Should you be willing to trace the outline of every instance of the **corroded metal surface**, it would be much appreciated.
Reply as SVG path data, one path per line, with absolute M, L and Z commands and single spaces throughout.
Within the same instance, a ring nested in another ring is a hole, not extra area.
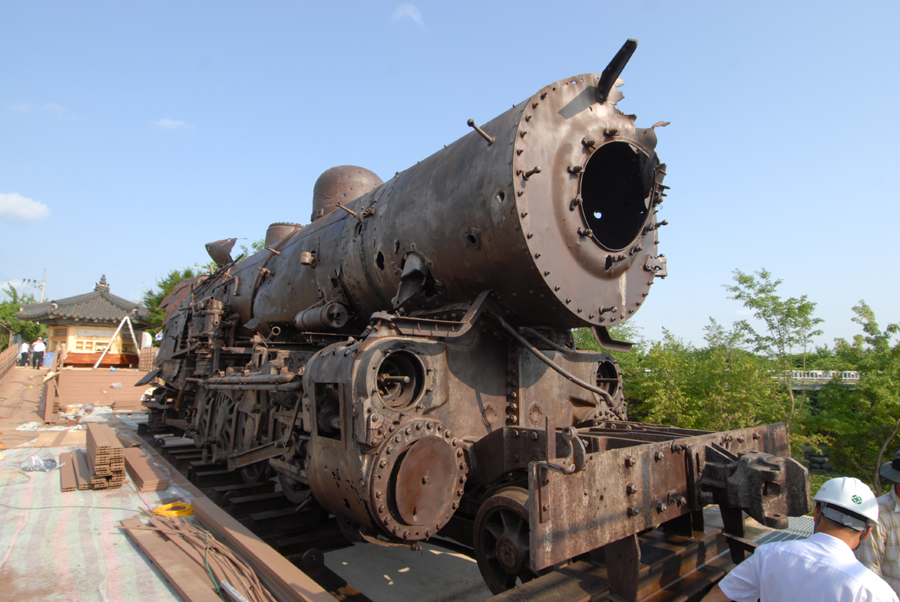
M 655 278 L 667 276 L 665 259 L 657 250 L 665 168 L 656 157 L 656 127 L 640 128 L 619 109 L 618 77 L 635 46 L 631 40 L 603 73 L 558 80 L 466 135 L 384 183 L 365 169 L 346 166 L 327 171 L 315 185 L 313 223 L 303 227 L 280 222 L 269 228 L 264 251 L 233 264 L 221 242 L 213 246 L 219 268 L 205 280 L 184 287 L 166 301 L 168 316 L 157 364 L 166 382 L 152 402 L 151 428 L 183 428 L 211 461 L 225 462 L 249 481 L 277 474 L 290 499 L 303 504 L 309 499 L 338 517 L 344 533 L 361 540 L 412 544 L 438 535 L 472 547 L 491 589 L 501 591 L 570 559 L 612 546 L 627 560 L 629 536 L 658 525 L 682 529 L 706 503 L 718 503 L 729 518 L 743 509 L 773 524 L 806 506 L 805 471 L 788 460 L 758 454 L 787 455 L 782 426 L 720 434 L 628 423 L 620 370 L 612 355 L 576 349 L 570 328 L 589 326 L 606 349 L 627 350 L 629 343 L 613 341 L 605 327 L 625 321 L 641 307 Z M 633 579 L 610 585 L 620 597 L 633 597 Z M 731 535 L 742 538 L 742 521 L 728 522 Z

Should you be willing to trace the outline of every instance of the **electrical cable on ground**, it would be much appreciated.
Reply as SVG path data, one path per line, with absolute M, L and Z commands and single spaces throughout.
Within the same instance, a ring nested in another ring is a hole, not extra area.
M 185 517 L 194 515 L 193 507 L 189 503 L 181 502 L 173 502 L 159 507 L 153 510 L 152 513 L 159 516 L 170 517 Z

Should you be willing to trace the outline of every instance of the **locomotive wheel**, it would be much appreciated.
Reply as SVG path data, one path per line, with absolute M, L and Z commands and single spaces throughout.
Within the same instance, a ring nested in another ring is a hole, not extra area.
M 292 503 L 297 504 L 303 503 L 309 498 L 311 491 L 309 486 L 298 481 L 280 472 L 278 472 L 278 479 L 284 494 Z
M 207 441 L 208 433 L 212 419 L 211 415 L 215 404 L 216 397 L 216 393 L 203 388 L 198 391 L 196 399 L 196 415 L 193 422 L 194 429 L 193 438 L 195 446 L 202 447 L 206 445 Z
M 239 452 L 250 449 L 256 444 L 259 424 L 259 414 L 249 414 L 245 412 L 239 412 L 237 419 L 237 435 L 236 444 Z M 266 460 L 249 465 L 240 469 L 240 473 L 242 480 L 246 483 L 260 483 L 265 481 L 272 477 L 268 461 Z
M 500 490 L 488 499 L 480 508 L 476 516 L 474 528 L 474 550 L 479 569 L 487 586 L 495 594 L 511 589 L 519 582 L 526 583 L 538 575 L 530 567 L 528 494 L 527 490 L 516 487 L 509 487 Z
M 248 484 L 262 483 L 269 480 L 271 477 L 271 473 L 268 461 L 262 461 L 240 468 L 240 475 L 243 481 Z
M 214 407 L 212 409 L 211 432 L 211 442 L 224 452 L 229 452 L 232 429 L 232 419 L 235 407 L 235 402 L 228 394 L 219 394 L 216 399 Z

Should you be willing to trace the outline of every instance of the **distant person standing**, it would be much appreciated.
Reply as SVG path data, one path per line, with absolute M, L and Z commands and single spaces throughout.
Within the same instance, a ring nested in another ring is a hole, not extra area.
M 41 338 L 39 336 L 32 345 L 32 364 L 33 368 L 37 369 L 41 367 L 43 359 L 44 352 L 46 348 Z
M 856 554 L 861 563 L 880 576 L 900 595 L 900 452 L 896 452 L 891 462 L 884 463 L 878 472 L 883 479 L 890 481 L 893 485 L 887 494 L 877 498 L 879 510 L 879 518 L 871 537 L 856 550 Z
M 24 339 L 20 347 L 20 357 L 19 366 L 23 367 L 28 365 L 28 357 L 30 350 L 30 345 Z

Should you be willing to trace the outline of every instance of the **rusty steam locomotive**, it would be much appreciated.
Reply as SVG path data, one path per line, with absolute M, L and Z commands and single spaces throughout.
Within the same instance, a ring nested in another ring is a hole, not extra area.
M 234 238 L 206 245 L 218 268 L 212 275 L 184 284 L 166 299 L 167 320 L 156 366 L 163 383 L 149 403 L 152 429 L 176 427 L 247 480 L 276 477 L 292 502 L 303 503 L 309 496 L 338 519 L 348 536 L 408 543 L 446 537 L 471 547 L 489 588 L 499 593 L 571 559 L 605 548 L 633 550 L 635 533 L 664 523 L 690 532 L 705 504 L 719 503 L 732 533 L 741 535 L 741 509 L 772 526 L 807 510 L 805 469 L 788 458 L 783 426 L 773 425 L 721 434 L 628 422 L 619 366 L 610 354 L 575 349 L 571 328 L 590 327 L 603 349 L 622 352 L 630 344 L 612 339 L 606 328 L 628 319 L 642 306 L 656 278 L 666 277 L 666 260 L 657 250 L 665 167 L 655 153 L 657 134 L 618 110 L 620 74 L 637 44 L 630 39 L 602 74 L 587 74 L 554 82 L 481 127 L 469 121 L 473 131 L 385 183 L 364 168 L 340 167 L 326 171 L 315 184 L 311 224 L 275 223 L 267 230 L 264 250 L 235 263 L 230 254 Z M 625 567 L 609 573 L 626 600 L 634 585 Z

